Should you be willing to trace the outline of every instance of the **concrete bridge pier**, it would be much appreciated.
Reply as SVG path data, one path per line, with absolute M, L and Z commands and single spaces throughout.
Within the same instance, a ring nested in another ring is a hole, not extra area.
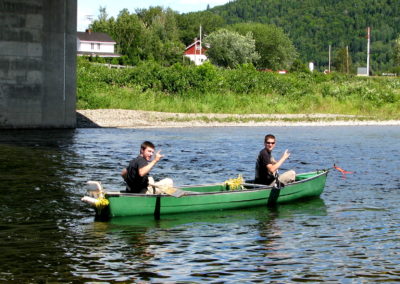
M 0 128 L 72 128 L 76 126 L 76 28 L 77 0 L 0 0 Z

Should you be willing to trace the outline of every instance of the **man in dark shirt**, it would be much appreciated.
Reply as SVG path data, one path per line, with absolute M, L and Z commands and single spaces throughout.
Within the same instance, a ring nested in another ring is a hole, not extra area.
M 290 154 L 287 149 L 282 156 L 279 161 L 275 160 L 272 155 L 272 150 L 274 149 L 276 141 L 275 136 L 271 134 L 265 136 L 264 144 L 265 148 L 261 150 L 258 156 L 256 163 L 255 179 L 255 183 L 258 184 L 272 185 L 275 181 L 276 173 L 280 166 L 289 158 Z M 295 172 L 292 170 L 286 172 L 279 176 L 279 180 L 281 183 L 286 184 L 295 180 Z
M 121 175 L 124 179 L 126 183 L 126 191 L 134 193 L 146 193 L 149 181 L 148 180 L 150 171 L 159 160 L 164 156 L 160 154 L 160 150 L 156 153 L 154 158 L 152 161 L 151 159 L 154 154 L 155 150 L 154 144 L 149 141 L 146 141 L 141 144 L 140 153 L 137 157 L 130 162 L 127 168 L 123 169 Z

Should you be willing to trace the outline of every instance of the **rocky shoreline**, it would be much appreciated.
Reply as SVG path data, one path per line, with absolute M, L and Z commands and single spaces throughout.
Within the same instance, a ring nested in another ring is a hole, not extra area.
M 248 114 L 244 115 L 234 114 L 200 114 L 172 113 L 116 109 L 98 109 L 94 110 L 77 110 L 77 128 L 96 128 L 100 127 L 119 128 L 168 128 L 173 127 L 177 128 L 186 127 L 215 127 L 238 126 L 342 126 L 347 126 L 356 125 L 360 126 L 367 125 L 400 125 L 400 120 L 388 120 L 380 121 L 364 119 L 359 117 L 348 115 L 320 114 Z

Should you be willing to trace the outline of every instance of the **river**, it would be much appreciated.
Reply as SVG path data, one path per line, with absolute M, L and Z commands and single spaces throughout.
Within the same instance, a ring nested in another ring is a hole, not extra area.
M 88 282 L 196 283 L 325 282 L 335 283 L 400 282 L 400 162 L 400 126 L 343 126 L 336 127 L 252 127 L 157 129 L 123 129 L 27 130 L 0 132 L 0 248 L 0 282 Z M 96 221 L 92 210 L 80 201 L 86 190 L 85 183 L 89 180 L 100 180 L 106 189 L 124 189 L 119 173 L 138 152 L 142 140 L 152 140 L 165 156 L 151 172 L 156 180 L 166 177 L 171 177 L 176 185 L 223 181 L 241 174 L 246 178 L 253 178 L 255 160 L 263 145 L 263 138 L 268 131 L 278 136 L 274 152 L 277 159 L 286 148 L 292 153 L 284 168 L 292 168 L 299 172 L 330 168 L 335 164 L 354 173 L 343 176 L 338 171 L 330 170 L 324 193 L 317 199 L 279 206 L 275 209 L 258 208 L 168 216 L 156 221 L 150 217 L 116 218 L 106 222 Z

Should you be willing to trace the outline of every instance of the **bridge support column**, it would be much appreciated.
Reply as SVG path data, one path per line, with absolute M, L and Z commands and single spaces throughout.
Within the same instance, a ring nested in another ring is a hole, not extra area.
M 0 128 L 72 128 L 76 126 L 76 28 L 77 0 L 0 0 Z

